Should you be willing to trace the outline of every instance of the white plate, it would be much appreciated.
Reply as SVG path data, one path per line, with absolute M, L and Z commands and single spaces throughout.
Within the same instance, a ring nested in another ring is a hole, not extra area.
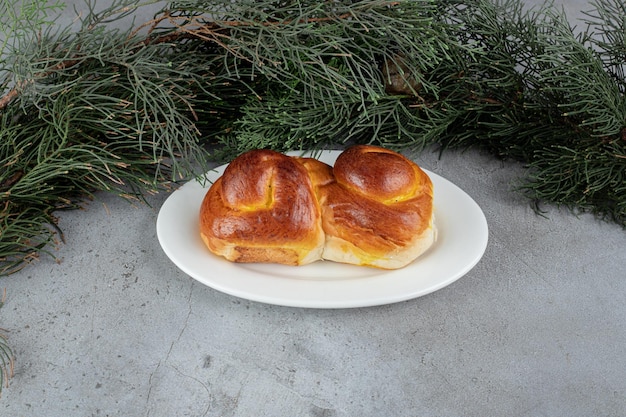
M 164 252 L 181 270 L 203 284 L 230 295 L 265 303 L 287 306 L 317 308 L 347 308 L 380 305 L 403 301 L 429 294 L 454 282 L 473 268 L 483 255 L 488 242 L 488 226 L 483 212 L 471 197 L 454 184 L 435 174 L 426 170 L 434 185 L 435 218 L 438 231 L 437 241 L 426 253 L 404 268 L 391 271 L 324 261 L 298 267 L 273 264 L 242 264 L 230 262 L 209 252 L 199 235 L 199 209 L 210 183 L 203 185 L 197 181 L 190 181 L 172 193 L 160 209 L 157 221 L 157 235 Z M 315 153 L 316 158 L 332 165 L 339 154 L 338 150 Z M 213 181 L 223 174 L 226 164 L 206 174 L 208 180 Z

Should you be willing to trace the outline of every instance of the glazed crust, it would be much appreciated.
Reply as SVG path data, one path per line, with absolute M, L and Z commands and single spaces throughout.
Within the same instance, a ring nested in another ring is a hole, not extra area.
M 436 236 L 433 219 L 433 185 L 427 174 L 416 164 L 398 153 L 379 147 L 360 145 L 348 149 L 339 156 L 333 168 L 335 181 L 322 190 L 323 226 L 326 236 L 326 241 L 323 258 L 328 260 L 391 269 L 401 268 L 414 260 L 432 245 Z
M 346 263 L 390 269 L 400 268 L 415 260 L 435 242 L 436 234 L 433 218 L 433 185 L 428 175 L 413 162 L 398 153 L 380 147 L 357 145 L 341 153 L 333 167 L 315 159 L 290 157 L 270 150 L 256 150 L 245 153 L 229 164 L 224 173 L 210 188 L 205 197 L 200 210 L 200 231 L 202 239 L 212 252 L 233 262 L 267 262 L 291 265 L 302 265 L 323 259 Z
M 200 230 L 202 239 L 212 252 L 234 262 L 272 262 L 290 265 L 303 265 L 320 259 L 324 241 L 324 235 L 321 225 L 321 211 L 313 190 L 313 185 L 306 169 L 293 158 L 270 150 L 256 150 L 245 153 L 229 164 L 224 173 L 210 188 L 203 201 L 200 212 Z

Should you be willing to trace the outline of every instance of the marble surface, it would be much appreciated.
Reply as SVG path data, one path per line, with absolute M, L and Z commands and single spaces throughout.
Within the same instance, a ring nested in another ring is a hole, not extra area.
M 0 315 L 0 326 L 10 330 L 10 342 L 16 354 L 15 376 L 0 398 L 0 416 L 29 417 L 143 416 L 148 417 L 201 416 L 379 417 L 448 416 L 623 416 L 626 411 L 626 251 L 626 233 L 618 226 L 549 206 L 542 217 L 513 188 L 524 171 L 521 166 L 502 162 L 475 151 L 438 153 L 427 151 L 415 159 L 421 165 L 458 185 L 480 205 L 489 223 L 489 243 L 482 259 L 468 274 L 446 288 L 417 299 L 378 307 L 327 310 L 272 306 L 230 296 L 204 286 L 183 273 L 164 255 L 156 236 L 155 221 L 167 193 L 148 198 L 150 205 L 130 203 L 102 193 L 82 210 L 59 214 L 66 241 L 53 250 L 57 260 L 45 256 L 15 275 L 0 280 L 8 294 Z

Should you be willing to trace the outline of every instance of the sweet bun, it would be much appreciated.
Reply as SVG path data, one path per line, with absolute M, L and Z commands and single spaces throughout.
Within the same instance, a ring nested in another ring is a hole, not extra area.
M 200 235 L 210 251 L 233 262 L 267 262 L 291 265 L 303 265 L 322 259 L 345 263 L 391 269 L 404 267 L 426 251 L 436 239 L 433 210 L 433 185 L 428 175 L 413 162 L 396 152 L 375 146 L 357 145 L 342 152 L 333 167 L 312 158 L 298 158 L 267 150 L 257 150 L 244 153 L 228 165 L 223 174 L 208 190 L 200 208 Z
M 292 265 L 304 265 L 321 259 L 324 243 L 324 234 L 321 221 L 321 210 L 314 193 L 312 181 L 305 167 L 295 159 L 280 153 L 268 150 L 254 150 L 243 154 L 228 165 L 222 176 L 213 183 L 203 200 L 200 211 L 200 233 L 204 242 L 213 253 L 235 262 L 268 262 Z
M 427 174 L 416 164 L 397 152 L 369 145 L 358 145 L 348 149 L 339 155 L 333 169 L 335 181 L 325 186 L 320 196 L 323 213 L 323 225 L 326 241 L 322 258 L 332 261 L 391 269 L 396 269 L 407 265 L 427 250 L 434 243 L 436 236 L 433 214 L 433 185 Z

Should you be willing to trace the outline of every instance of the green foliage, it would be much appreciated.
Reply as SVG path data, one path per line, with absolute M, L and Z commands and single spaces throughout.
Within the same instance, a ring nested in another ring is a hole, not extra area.
M 206 75 L 204 71 L 191 72 L 184 66 L 198 59 L 196 54 L 177 54 L 177 61 L 168 60 L 172 47 L 164 43 L 143 48 L 141 39 L 132 38 L 132 33 L 101 26 L 109 14 L 122 9 L 123 3 L 114 3 L 111 8 L 87 17 L 77 32 L 59 32 L 53 37 L 40 39 L 38 48 L 29 51 L 28 65 L 22 63 L 23 57 L 15 51 L 8 57 L 2 72 L 5 97 L 16 96 L 2 109 L 0 134 L 0 275 L 11 273 L 24 265 L 22 261 L 36 257 L 57 236 L 53 211 L 78 208 L 81 202 L 95 190 L 109 190 L 128 198 L 140 198 L 147 192 L 155 192 L 173 179 L 185 177 L 203 153 L 198 143 L 199 135 L 194 118 L 202 114 L 202 109 L 193 111 L 192 85 Z
M 251 148 L 271 148 L 279 150 L 336 148 L 352 143 L 372 143 L 400 150 L 417 151 L 433 145 L 444 149 L 478 147 L 501 158 L 522 161 L 528 166 L 527 176 L 521 180 L 520 190 L 536 203 L 546 202 L 588 211 L 626 226 L 626 153 L 625 6 L 618 0 L 596 0 L 579 32 L 551 5 L 529 10 L 518 0 L 407 0 L 391 1 L 185 0 L 168 2 L 150 21 L 126 27 L 118 23 L 132 16 L 138 5 L 129 0 L 117 0 L 99 12 L 94 6 L 71 28 L 59 28 L 49 17 L 59 7 L 42 0 L 27 2 L 12 0 L 2 17 L 3 47 L 0 63 L 0 227 L 0 275 L 12 273 L 62 236 L 55 226 L 55 211 L 76 208 L 95 190 L 107 190 L 135 199 L 202 172 L 206 159 L 227 160 Z

